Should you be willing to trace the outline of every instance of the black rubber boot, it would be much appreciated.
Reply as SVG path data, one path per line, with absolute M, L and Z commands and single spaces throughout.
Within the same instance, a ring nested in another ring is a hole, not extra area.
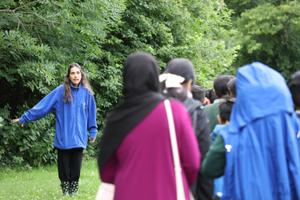
M 70 196 L 76 195 L 78 191 L 78 185 L 79 187 L 78 182 L 79 181 L 72 181 L 70 182 L 69 193 Z
M 61 181 L 61 186 L 63 194 L 64 195 L 68 195 L 69 194 L 70 184 L 68 181 L 63 181 L 62 183 Z

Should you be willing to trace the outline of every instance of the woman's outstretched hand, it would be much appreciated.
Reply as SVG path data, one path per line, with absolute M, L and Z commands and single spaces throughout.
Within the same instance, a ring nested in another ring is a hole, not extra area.
M 13 119 L 12 118 L 11 123 L 18 123 L 20 119 L 21 118 L 16 118 L 18 119 Z M 21 124 L 21 127 L 23 127 L 23 124 Z

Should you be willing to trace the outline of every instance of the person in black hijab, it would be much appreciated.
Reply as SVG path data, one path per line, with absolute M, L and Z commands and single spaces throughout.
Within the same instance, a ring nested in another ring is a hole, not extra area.
M 130 54 L 124 64 L 123 75 L 123 99 L 120 104 L 115 107 L 107 116 L 106 126 L 102 137 L 101 137 L 99 145 L 98 162 L 99 171 L 103 167 L 105 163 L 119 146 L 123 140 L 131 130 L 133 128 L 147 116 L 160 102 L 164 100 L 164 97 L 159 93 L 158 66 L 155 59 L 149 54 L 141 52 Z
M 166 110 L 163 97 L 159 90 L 158 66 L 155 60 L 151 55 L 139 52 L 130 55 L 124 64 L 123 79 L 123 98 L 120 104 L 109 113 L 103 135 L 100 141 L 98 160 L 99 172 L 102 183 L 107 183 L 104 185 L 114 184 L 115 188 L 114 199 L 118 200 L 137 199 L 153 199 L 157 200 L 176 199 L 176 179 L 174 171 L 174 166 L 169 126 Z M 174 127 L 177 140 L 178 154 L 180 158 L 181 173 L 185 196 L 189 199 L 189 186 L 193 184 L 196 179 L 200 166 L 201 156 L 197 143 L 197 139 L 193 129 L 191 121 L 187 111 L 182 103 L 176 100 L 171 99 L 169 102 L 172 110 Z

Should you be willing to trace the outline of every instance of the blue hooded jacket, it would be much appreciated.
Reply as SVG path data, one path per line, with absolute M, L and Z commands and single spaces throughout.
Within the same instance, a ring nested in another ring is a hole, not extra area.
M 86 148 L 89 134 L 91 138 L 95 138 L 97 133 L 96 114 L 96 106 L 95 102 L 94 97 L 87 89 L 80 84 L 78 88 L 71 86 L 72 101 L 69 103 L 64 103 L 64 86 L 60 85 L 51 92 L 32 108 L 23 114 L 20 119 L 20 123 L 23 124 L 28 122 L 37 120 L 43 117 L 49 113 L 54 111 L 56 118 L 56 132 L 54 140 L 54 147 L 61 149 Z
M 230 124 L 226 133 L 221 133 L 224 139 L 226 151 L 226 164 L 224 180 L 223 199 L 228 200 L 291 200 L 300 199 L 300 170 L 299 137 L 299 127 L 293 107 L 291 95 L 282 76 L 276 71 L 261 63 L 256 62 L 240 68 L 237 75 L 237 97 L 231 115 Z

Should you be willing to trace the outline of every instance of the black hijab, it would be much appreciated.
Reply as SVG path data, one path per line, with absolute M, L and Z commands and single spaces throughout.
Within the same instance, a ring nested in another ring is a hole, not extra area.
M 99 144 L 98 164 L 99 170 L 103 167 L 105 163 L 119 146 L 130 131 L 150 113 L 157 105 L 157 104 L 163 100 L 163 96 L 159 93 L 158 66 L 155 59 L 149 54 L 140 52 L 129 55 L 129 56 L 124 64 L 123 73 L 123 101 L 110 112 L 108 114 L 105 128 Z

